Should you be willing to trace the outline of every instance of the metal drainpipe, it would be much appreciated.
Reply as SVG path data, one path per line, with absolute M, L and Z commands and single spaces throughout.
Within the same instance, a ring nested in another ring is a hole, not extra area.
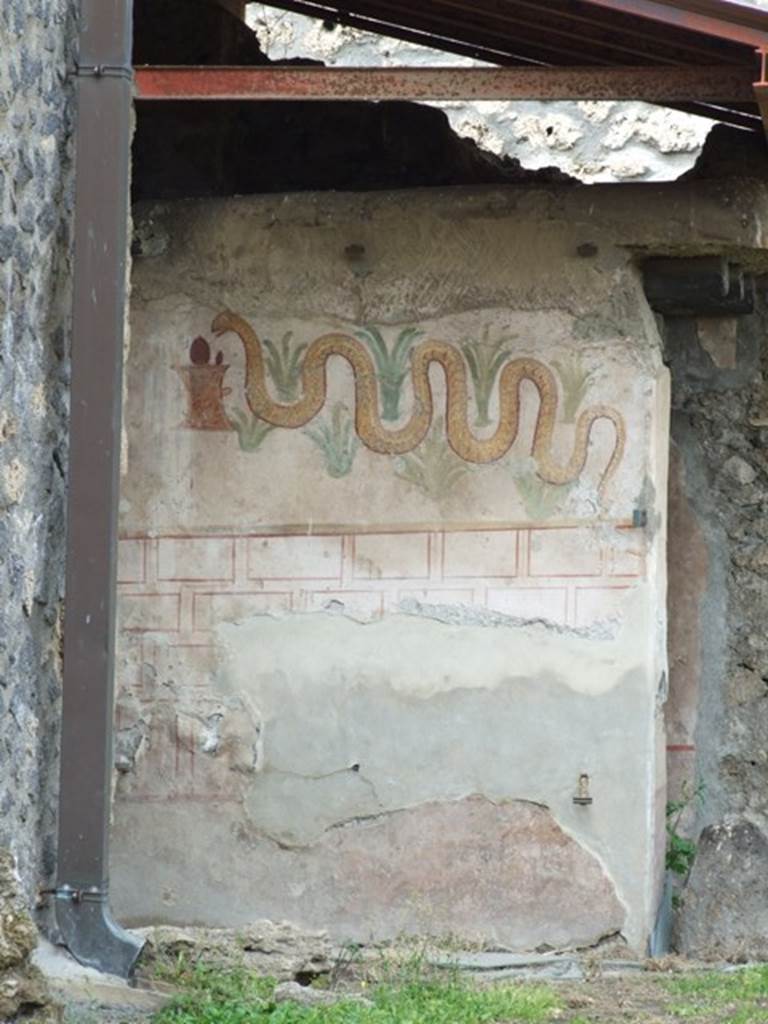
M 67 557 L 57 879 L 54 893 L 58 939 L 82 963 L 126 978 L 130 974 L 143 944 L 113 922 L 108 901 L 108 835 L 111 800 L 116 538 L 121 436 L 120 432 L 132 90 L 131 57 L 132 0 L 82 0 L 77 78 L 76 170 Z

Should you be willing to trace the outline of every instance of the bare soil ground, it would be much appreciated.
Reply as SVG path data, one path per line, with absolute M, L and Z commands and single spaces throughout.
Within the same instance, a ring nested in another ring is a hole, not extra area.
M 768 1024 L 768 974 L 763 968 L 760 977 L 752 970 L 725 973 L 717 972 L 679 974 L 644 972 L 629 976 L 608 978 L 598 976 L 586 981 L 552 983 L 564 1007 L 556 1011 L 553 1019 L 569 1024 Z

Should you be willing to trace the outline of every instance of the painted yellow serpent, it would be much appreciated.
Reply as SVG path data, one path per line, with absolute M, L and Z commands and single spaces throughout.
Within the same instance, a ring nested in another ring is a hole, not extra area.
M 615 428 L 615 445 L 600 482 L 603 490 L 620 463 L 625 447 L 625 424 L 619 412 L 602 404 L 585 409 L 578 417 L 572 454 L 564 466 L 555 463 L 552 448 L 558 401 L 557 382 L 548 367 L 533 358 L 520 358 L 506 362 L 499 376 L 499 423 L 493 435 L 483 440 L 474 437 L 469 427 L 467 373 L 462 355 L 452 344 L 428 339 L 414 346 L 411 353 L 411 375 L 414 410 L 410 420 L 402 427 L 390 430 L 383 427 L 378 411 L 378 387 L 375 365 L 361 341 L 341 333 L 328 333 L 311 342 L 301 365 L 302 397 L 290 406 L 274 401 L 268 392 L 261 341 L 245 318 L 228 310 L 215 316 L 211 329 L 218 335 L 233 331 L 243 343 L 246 361 L 246 399 L 253 414 L 276 427 L 297 428 L 309 423 L 322 409 L 327 394 L 326 363 L 332 355 L 342 356 L 350 364 L 355 376 L 355 424 L 360 440 L 374 452 L 399 456 L 416 448 L 426 437 L 433 419 L 433 400 L 428 371 L 433 361 L 443 367 L 446 383 L 446 431 L 449 444 L 460 458 L 473 463 L 488 464 L 506 455 L 518 436 L 520 403 L 519 391 L 522 380 L 531 381 L 539 391 L 540 402 L 531 451 L 541 480 L 558 485 L 575 481 L 584 469 L 592 427 L 597 420 L 608 419 Z

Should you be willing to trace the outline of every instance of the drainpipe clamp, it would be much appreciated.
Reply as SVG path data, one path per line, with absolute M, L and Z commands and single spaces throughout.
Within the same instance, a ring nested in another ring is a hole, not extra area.
M 75 64 L 74 73 L 76 77 L 91 77 L 95 78 L 110 77 L 114 77 L 123 78 L 129 80 L 133 80 L 133 68 L 129 65 L 91 64 Z
M 76 903 L 86 902 L 105 903 L 109 900 L 107 890 L 94 886 L 79 888 L 64 884 L 57 887 L 40 890 L 40 896 L 51 896 L 55 899 Z

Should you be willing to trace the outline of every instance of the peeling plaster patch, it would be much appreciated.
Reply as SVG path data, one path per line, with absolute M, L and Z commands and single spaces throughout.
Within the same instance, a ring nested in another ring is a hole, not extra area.
M 604 625 L 592 630 L 561 630 L 500 615 L 473 625 L 439 621 L 430 616 L 465 616 L 474 610 L 413 605 L 411 615 L 393 615 L 373 624 L 360 624 L 341 614 L 315 613 L 279 619 L 260 617 L 217 629 L 219 664 L 214 683 L 223 702 L 238 696 L 260 715 L 262 755 L 258 770 L 239 790 L 242 802 L 231 826 L 255 854 L 259 873 L 288 870 L 282 858 L 302 851 L 314 868 L 326 834 L 350 822 L 361 823 L 438 801 L 461 801 L 474 792 L 493 802 L 524 799 L 548 806 L 564 828 L 611 871 L 622 906 L 636 906 L 642 887 L 646 809 L 632 767 L 645 748 L 648 710 L 656 694 L 646 677 L 649 595 L 640 585 L 626 596 L 630 629 Z M 596 803 L 585 812 L 571 801 L 581 770 L 589 773 Z M 305 912 L 336 928 L 339 919 L 312 905 Z M 230 850 L 238 873 L 247 870 L 239 852 Z M 620 820 L 623 840 L 617 845 L 616 822 Z M 568 750 L 562 750 L 562 735 L 569 735 Z M 481 735 L 482 744 L 466 740 Z M 626 932 L 636 942 L 633 925 Z
M 260 729 L 243 710 L 232 701 L 228 702 L 230 706 L 218 706 L 212 712 L 209 707 L 213 702 L 208 694 L 200 698 L 198 707 L 183 707 L 176 712 L 176 717 L 184 722 L 177 735 L 177 744 L 184 750 L 205 755 L 209 758 L 223 758 L 229 769 L 248 774 L 254 771 L 258 759 L 257 750 Z
M 438 608 L 436 616 L 424 617 L 415 601 L 410 614 L 398 614 L 364 625 L 341 615 L 315 614 L 295 615 L 281 620 L 262 615 L 236 625 L 223 623 L 216 630 L 226 661 L 219 680 L 229 680 L 227 687 L 232 694 L 277 674 L 288 679 L 317 676 L 319 666 L 335 674 L 345 689 L 372 677 L 385 666 L 393 689 L 423 699 L 452 690 L 493 687 L 508 677 L 533 678 L 549 675 L 580 693 L 601 694 L 616 686 L 624 670 L 645 663 L 644 622 L 650 631 L 650 596 L 647 586 L 639 583 L 627 597 L 627 624 L 617 632 L 587 631 L 526 622 L 480 609 Z M 489 625 L 507 627 L 489 629 Z
M 601 623 L 589 628 L 572 627 L 540 618 L 524 618 L 508 615 L 482 607 L 465 605 L 440 605 L 423 603 L 412 597 L 400 600 L 398 608 L 402 614 L 426 618 L 449 625 L 465 625 L 470 626 L 524 628 L 534 631 L 542 630 L 583 639 L 604 640 L 608 641 L 616 639 L 619 622 L 613 624 Z
M 571 799 L 581 770 L 589 771 L 600 803 L 599 815 L 608 814 L 614 799 L 625 803 L 628 790 L 607 791 L 607 781 L 631 762 L 632 751 L 643 743 L 643 699 L 639 676 L 628 671 L 617 680 L 617 687 L 600 697 L 576 695 L 545 671 L 529 679 L 509 677 L 482 687 L 447 690 L 422 697 L 394 689 L 373 643 L 369 650 L 370 664 L 366 679 L 338 661 L 310 675 L 284 666 L 283 671 L 258 675 L 237 685 L 250 687 L 264 714 L 262 769 L 248 784 L 243 808 L 258 830 L 285 845 L 306 846 L 318 840 L 324 831 L 343 821 L 439 799 L 457 799 L 475 790 L 497 801 L 512 796 L 558 807 L 575 827 L 594 826 L 594 816 L 575 813 Z M 531 774 L 531 768 L 556 742 L 561 730 L 567 730 L 573 750 L 589 751 L 589 736 L 601 735 L 599 750 L 580 754 L 564 754 Z M 479 674 L 483 659 L 480 653 L 473 671 Z M 482 735 L 481 744 L 466 739 Z M 617 730 L 616 721 L 629 722 Z
M 127 728 L 118 729 L 115 734 L 115 746 L 114 761 L 115 769 L 121 773 L 127 773 L 135 770 L 138 757 L 146 735 L 146 727 L 144 722 L 138 722 Z
M 259 717 L 248 706 L 247 701 L 230 698 L 222 700 L 206 692 L 195 695 L 188 692 L 181 697 L 157 700 L 149 707 L 123 694 L 118 704 L 118 724 L 115 747 L 115 767 L 120 775 L 118 782 L 121 799 L 153 797 L 165 799 L 171 794 L 176 797 L 204 792 L 216 791 L 223 797 L 240 799 L 247 781 L 258 772 L 261 761 L 262 726 Z
M 567 496 L 563 509 L 563 513 L 576 519 L 598 518 L 601 506 L 598 488 L 594 482 L 585 477 L 579 480 Z
M 200 737 L 201 745 L 201 749 L 203 753 L 214 755 L 219 751 L 221 740 L 221 724 L 224 717 L 223 712 L 216 712 L 205 719 L 201 724 Z

